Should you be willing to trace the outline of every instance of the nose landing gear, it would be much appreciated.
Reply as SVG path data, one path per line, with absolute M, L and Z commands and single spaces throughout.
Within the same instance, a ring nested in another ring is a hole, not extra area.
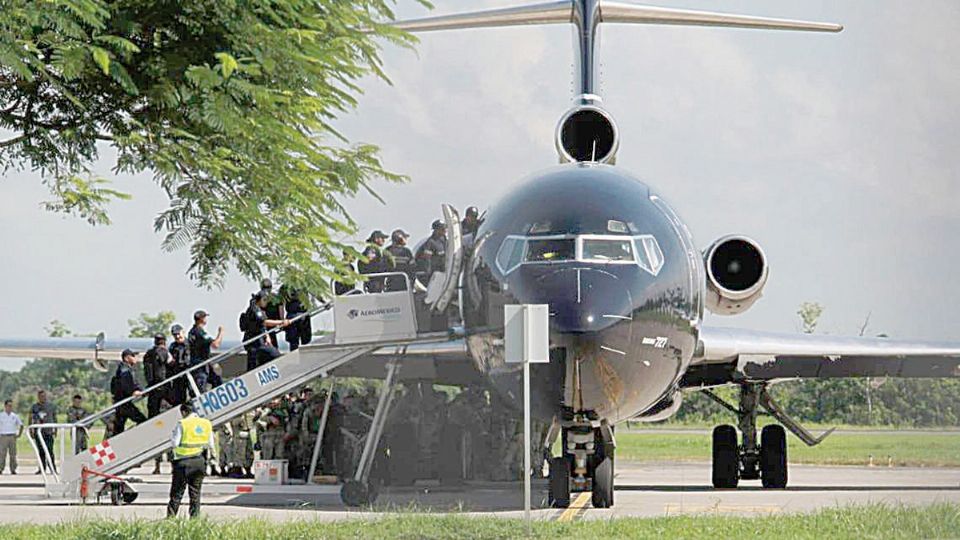
M 606 421 L 593 419 L 594 415 L 585 413 L 570 414 L 570 419 L 561 422 L 562 456 L 550 458 L 550 483 L 549 502 L 552 507 L 565 508 L 570 505 L 570 493 L 592 491 L 592 503 L 595 508 L 610 508 L 614 502 L 614 457 L 615 443 L 613 429 Z

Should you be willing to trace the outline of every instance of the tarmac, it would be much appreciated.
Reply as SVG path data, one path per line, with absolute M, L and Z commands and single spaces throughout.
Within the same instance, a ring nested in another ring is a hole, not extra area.
M 648 517 L 693 514 L 758 516 L 814 511 L 818 509 L 873 503 L 897 505 L 927 505 L 939 502 L 960 503 L 960 469 L 863 467 L 791 466 L 789 487 L 784 490 L 764 490 L 757 481 L 744 481 L 738 490 L 714 490 L 710 485 L 710 465 L 705 463 L 625 463 L 618 463 L 615 500 L 613 509 L 592 509 L 589 494 L 574 494 L 569 510 L 546 508 L 546 481 L 534 481 L 532 517 L 539 520 L 607 519 L 614 517 Z M 257 493 L 258 486 L 250 487 L 250 482 L 210 478 L 204 483 L 203 512 L 216 521 L 253 517 L 279 521 L 306 520 L 372 519 L 401 512 L 450 512 L 503 517 L 522 517 L 522 482 L 472 483 L 459 488 L 443 487 L 434 482 L 418 482 L 414 487 L 384 488 L 373 507 L 350 509 L 341 504 L 338 486 L 294 487 L 289 494 Z M 156 519 L 164 516 L 169 475 L 148 475 L 149 467 L 129 472 L 143 479 L 140 497 L 130 506 L 111 506 L 107 497 L 102 503 L 84 505 L 45 498 L 41 477 L 25 473 L 33 470 L 24 467 L 19 476 L 0 475 L 0 522 L 55 523 L 97 517 L 116 519 Z

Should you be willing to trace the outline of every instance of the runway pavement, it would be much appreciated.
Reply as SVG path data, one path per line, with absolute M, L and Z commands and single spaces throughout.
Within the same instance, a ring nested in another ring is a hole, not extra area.
M 960 469 L 794 466 L 790 470 L 790 487 L 785 490 L 762 490 L 757 482 L 744 482 L 739 490 L 715 490 L 709 485 L 710 467 L 706 464 L 646 463 L 642 464 L 620 463 L 617 477 L 614 509 L 600 510 L 591 508 L 588 495 L 574 496 L 570 510 L 545 509 L 546 483 L 535 482 L 534 502 L 536 519 L 602 519 L 631 516 L 643 517 L 688 514 L 766 515 L 790 512 L 808 512 L 821 508 L 880 502 L 892 504 L 923 505 L 946 501 L 960 504 Z M 422 483 L 410 488 L 386 488 L 372 509 L 359 510 L 347 509 L 341 504 L 337 489 L 330 485 L 315 495 L 298 494 L 287 496 L 247 494 L 241 495 L 204 495 L 204 513 L 215 519 L 235 519 L 241 517 L 259 517 L 273 520 L 371 518 L 399 511 L 462 512 L 469 514 L 522 517 L 522 483 L 511 483 L 479 483 L 456 489 L 441 487 L 433 483 Z M 96 516 L 120 519 L 142 518 L 153 519 L 164 516 L 165 498 L 161 493 L 143 493 L 132 506 L 113 507 L 107 504 L 83 506 L 45 499 L 39 476 L 0 476 L 0 522 L 53 523 Z M 210 491 L 229 482 L 211 478 L 206 485 Z M 143 475 L 145 481 L 168 481 L 168 475 L 157 477 Z

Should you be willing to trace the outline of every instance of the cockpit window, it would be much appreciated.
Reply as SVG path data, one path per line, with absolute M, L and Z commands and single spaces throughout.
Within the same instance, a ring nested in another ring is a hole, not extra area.
M 497 266 L 503 274 L 507 274 L 521 264 L 526 244 L 526 239 L 522 237 L 510 236 L 505 239 L 498 252 L 496 260 Z
M 573 260 L 576 258 L 576 238 L 542 239 L 531 238 L 527 240 L 527 246 L 525 262 L 551 262 Z
M 655 276 L 658 275 L 664 263 L 664 256 L 660 247 L 655 237 L 649 235 L 645 235 L 634 238 L 638 258 L 638 262 L 640 266 Z
M 665 259 L 662 251 L 655 237 L 651 235 L 628 236 L 614 235 L 581 235 L 577 236 L 560 236 L 541 237 L 507 236 L 496 254 L 496 266 L 505 276 L 522 264 L 547 263 L 569 261 L 579 261 L 593 263 L 637 265 L 654 276 L 658 275 L 664 264 Z
M 581 259 L 587 261 L 618 262 L 625 261 L 632 262 L 635 260 L 634 256 L 632 238 L 614 239 L 591 239 L 585 238 L 583 242 Z

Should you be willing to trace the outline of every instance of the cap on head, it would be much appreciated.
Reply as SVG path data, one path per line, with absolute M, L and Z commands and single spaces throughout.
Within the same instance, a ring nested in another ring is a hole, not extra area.
M 170 331 L 173 336 L 175 336 L 179 334 L 183 331 L 183 327 L 182 326 L 178 324 L 174 324 L 173 326 L 172 324 Z
M 410 235 L 402 229 L 397 229 L 392 232 L 391 237 L 392 242 L 397 243 L 404 239 L 409 238 Z
M 187 400 L 183 402 L 180 406 L 180 410 L 182 415 L 188 415 L 194 412 L 194 407 L 192 401 Z
M 135 357 L 139 354 L 138 353 L 130 349 L 124 349 L 121 354 L 121 359 L 125 359 L 124 360 L 128 357 Z
M 475 218 L 479 216 L 479 212 L 478 208 L 474 206 L 471 206 L 467 208 L 465 213 L 467 217 L 473 217 Z
M 437 230 L 445 229 L 446 227 L 445 223 L 442 220 L 438 219 L 434 220 L 431 226 L 432 230 L 436 231 Z
M 384 240 L 388 238 L 386 234 L 382 231 L 378 229 L 373 231 L 368 238 L 366 242 L 373 242 L 379 239 L 384 239 Z
M 258 301 L 262 300 L 267 297 L 269 293 L 267 290 L 261 289 L 262 290 L 256 292 L 252 294 L 252 298 L 254 301 Z
M 206 311 L 201 309 L 196 311 L 193 316 L 194 317 L 194 321 L 199 321 L 209 316 L 209 315 Z
M 263 278 L 260 283 L 261 289 L 270 290 L 274 287 L 273 286 L 272 281 L 268 278 Z
M 165 335 L 161 333 L 158 333 L 154 335 L 154 342 L 155 346 L 156 344 L 165 343 L 166 339 Z

